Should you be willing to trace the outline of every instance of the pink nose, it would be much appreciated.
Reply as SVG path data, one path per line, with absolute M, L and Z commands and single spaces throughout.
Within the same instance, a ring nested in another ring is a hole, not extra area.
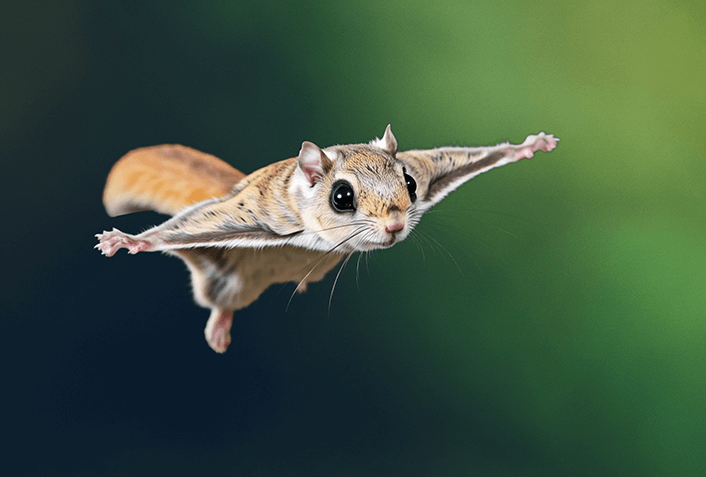
M 385 231 L 388 233 L 392 233 L 397 232 L 403 229 L 405 225 L 403 222 L 397 221 L 399 222 L 394 222 L 390 224 L 389 224 L 385 227 Z

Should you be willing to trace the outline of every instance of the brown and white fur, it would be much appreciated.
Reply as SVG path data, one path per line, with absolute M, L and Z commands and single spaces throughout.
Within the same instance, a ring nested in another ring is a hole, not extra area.
M 388 125 L 382 138 L 366 144 L 339 145 L 322 149 L 310 142 L 304 142 L 298 156 L 266 166 L 246 176 L 214 157 L 182 146 L 158 146 L 136 150 L 123 157 L 111 170 L 104 194 L 105 207 L 111 215 L 149 209 L 176 215 L 162 224 L 137 235 L 126 234 L 116 229 L 96 235 L 100 242 L 95 246 L 105 255 L 110 256 L 123 247 L 133 254 L 143 251 L 163 251 L 181 257 L 190 268 L 196 302 L 212 310 L 205 332 L 208 343 L 216 352 L 224 352 L 229 343 L 233 311 L 249 305 L 271 284 L 296 280 L 302 292 L 307 282 L 318 281 L 347 254 L 389 247 L 405 239 L 426 211 L 463 183 L 485 171 L 532 156 L 537 151 L 550 152 L 559 140 L 543 133 L 529 136 L 520 146 L 506 143 L 491 147 L 447 147 L 424 150 L 397 151 L 397 142 Z

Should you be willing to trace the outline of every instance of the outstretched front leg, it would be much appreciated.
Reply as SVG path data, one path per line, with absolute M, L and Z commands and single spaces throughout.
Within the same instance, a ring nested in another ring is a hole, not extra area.
M 282 245 L 298 240 L 305 242 L 299 235 L 302 230 L 296 211 L 288 207 L 287 190 L 281 191 L 276 187 L 286 179 L 296 165 L 295 161 L 283 161 L 267 167 L 242 180 L 239 184 L 241 188 L 225 198 L 207 200 L 186 208 L 162 224 L 137 235 L 127 234 L 116 229 L 96 235 L 99 241 L 96 247 L 105 255 L 111 256 L 124 247 L 132 254 L 144 251 L 163 251 L 212 246 L 230 248 L 234 247 L 257 248 Z
M 558 139 L 551 135 L 542 132 L 536 135 L 529 135 L 522 144 L 516 145 L 506 143 L 488 147 L 445 147 L 427 150 L 411 150 L 398 153 L 398 158 L 406 164 L 418 183 L 419 209 L 426 210 L 443 199 L 446 195 L 461 185 L 479 174 L 494 168 L 518 161 L 525 158 L 530 158 L 538 151 L 550 152 L 556 147 Z

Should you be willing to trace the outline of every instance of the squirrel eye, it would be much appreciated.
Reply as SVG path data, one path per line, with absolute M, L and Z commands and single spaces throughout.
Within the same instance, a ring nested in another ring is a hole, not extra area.
M 330 200 L 332 206 L 335 211 L 340 212 L 355 211 L 354 202 L 354 192 L 350 184 L 345 181 L 338 181 L 333 185 Z
M 404 177 L 407 188 L 412 202 L 415 202 L 417 197 L 416 196 L 416 191 L 417 185 L 415 180 L 409 175 L 405 172 L 404 173 Z

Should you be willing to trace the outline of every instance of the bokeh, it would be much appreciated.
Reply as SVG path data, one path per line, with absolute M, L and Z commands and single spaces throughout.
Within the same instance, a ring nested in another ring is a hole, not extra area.
M 14 2 L 1 8 L 0 112 L 3 286 L 0 292 L 3 369 L 3 468 L 11 475 L 273 475 L 280 476 L 381 475 L 613 476 L 703 475 L 706 464 L 706 210 L 706 134 L 706 3 L 694 1 L 409 1 L 109 2 L 57 0 L 50 2 Z M 342 272 L 329 305 L 335 273 L 289 302 L 295 285 L 273 286 L 252 306 L 236 314 L 231 347 L 224 356 L 213 353 L 202 338 L 208 311 L 194 305 L 184 264 L 159 254 L 100 256 L 93 235 L 112 226 L 135 233 L 164 219 L 153 212 L 109 219 L 101 206 L 101 191 L 110 166 L 131 148 L 177 142 L 217 155 L 246 173 L 297 153 L 304 139 L 324 146 L 370 141 L 390 123 L 402 149 L 455 145 L 490 145 L 546 130 L 562 139 L 556 151 L 481 175 L 454 192 L 423 219 L 415 236 L 391 249 L 353 258 Z

